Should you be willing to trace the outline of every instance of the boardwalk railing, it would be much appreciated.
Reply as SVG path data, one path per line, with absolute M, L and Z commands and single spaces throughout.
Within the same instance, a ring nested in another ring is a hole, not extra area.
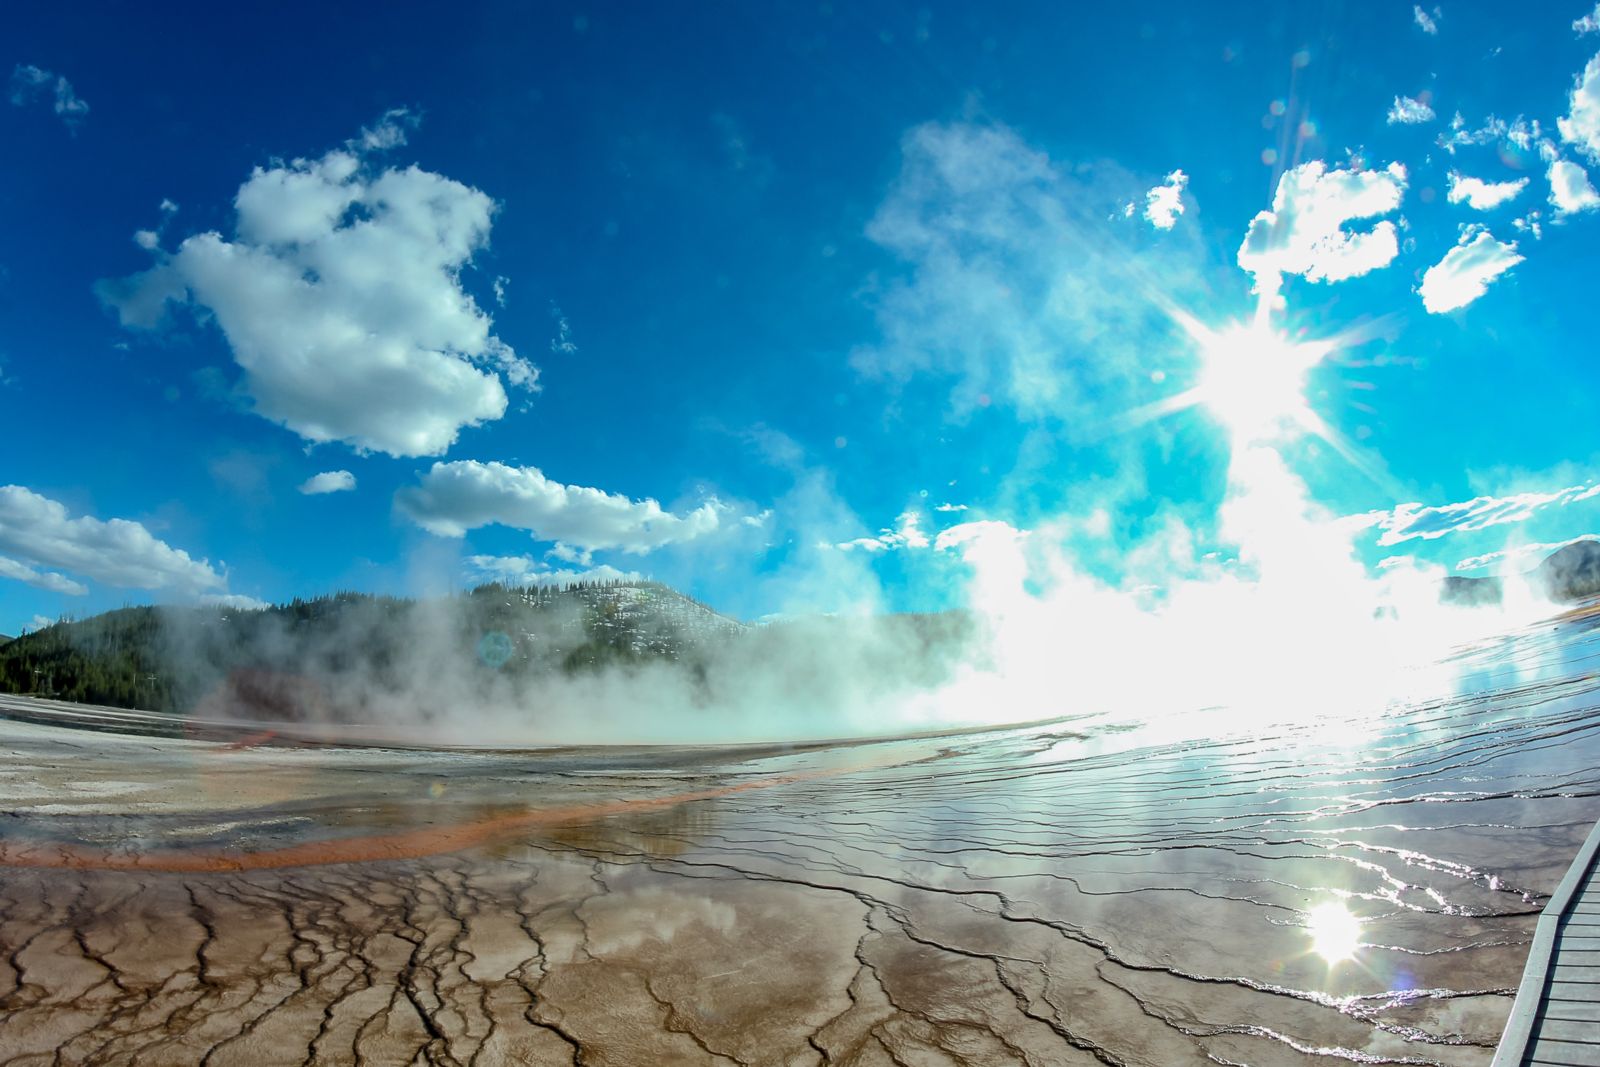
M 1523 1067 L 1528 1064 L 1600 1065 L 1600 879 L 1592 878 L 1600 848 L 1600 825 L 1597 821 L 1538 921 L 1526 968 L 1503 1036 L 1491 1067 Z

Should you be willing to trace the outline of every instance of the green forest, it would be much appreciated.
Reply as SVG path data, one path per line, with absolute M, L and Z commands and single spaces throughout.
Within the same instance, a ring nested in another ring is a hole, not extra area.
M 188 713 L 222 688 L 267 717 L 296 717 L 308 709 L 283 706 L 321 701 L 317 681 L 358 674 L 378 685 L 402 685 L 411 659 L 420 652 L 459 667 L 469 679 L 474 672 L 522 681 L 549 672 L 582 672 L 611 664 L 671 659 L 690 666 L 715 643 L 737 637 L 746 627 L 663 585 L 644 581 L 541 587 L 483 585 L 453 597 L 423 601 L 346 592 L 251 611 L 228 607 L 126 607 L 80 621 L 64 621 L 0 644 L 0 691 L 112 706 Z

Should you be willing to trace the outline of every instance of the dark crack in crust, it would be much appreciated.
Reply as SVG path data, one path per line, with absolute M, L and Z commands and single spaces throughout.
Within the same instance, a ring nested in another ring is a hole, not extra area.
M 46 842 L 50 833 L 130 851 L 212 820 L 252 848 L 323 831 L 329 839 L 594 797 L 643 796 L 638 813 L 548 826 L 524 822 L 502 839 L 408 859 L 241 871 L 177 872 L 20 867 L 0 869 L 0 1065 L 148 1064 L 649 1067 L 656 1064 L 1099 1067 L 1377 1063 L 1483 1067 L 1489 1063 L 1542 901 L 1600 808 L 1600 654 L 1588 649 L 1560 681 L 1432 702 L 1335 730 L 1220 740 L 1197 738 L 1094 751 L 1042 729 L 880 747 L 872 760 L 814 750 L 744 762 L 713 752 L 658 777 L 508 758 L 431 764 L 426 753 L 363 761 L 322 752 L 286 824 L 286 801 L 166 805 L 120 838 L 115 812 L 6 803 L 1 839 Z M 114 737 L 35 728 L 7 739 L 0 770 L 45 766 L 83 782 L 132 774 Z M 1334 967 L 1310 951 L 1304 915 L 1322 901 L 1342 901 L 1362 922 L 1357 959 Z M 418 782 L 448 782 L 447 799 L 419 800 Z M 250 755 L 265 770 L 312 756 Z M 723 790 L 764 774 L 771 788 Z M 707 799 L 660 803 L 674 792 Z M 272 788 L 270 775 L 237 790 Z

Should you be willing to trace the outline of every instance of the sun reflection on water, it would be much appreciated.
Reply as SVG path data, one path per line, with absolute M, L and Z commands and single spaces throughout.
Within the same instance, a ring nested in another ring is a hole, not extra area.
M 1361 922 L 1341 902 L 1327 901 L 1308 911 L 1306 929 L 1312 940 L 1312 947 L 1330 966 L 1353 958 L 1360 944 Z

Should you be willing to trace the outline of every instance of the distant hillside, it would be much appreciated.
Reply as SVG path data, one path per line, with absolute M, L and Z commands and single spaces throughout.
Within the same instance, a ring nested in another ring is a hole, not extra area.
M 1584 540 L 1565 545 L 1524 576 L 1531 587 L 1556 602 L 1573 602 L 1600 594 L 1600 541 Z M 1469 606 L 1497 605 L 1502 602 L 1504 593 L 1503 580 L 1497 577 L 1478 578 L 1454 576 L 1446 578 L 1440 595 L 1443 602 Z
M 336 719 L 361 715 L 373 694 L 406 692 L 443 675 L 466 697 L 475 686 L 526 684 L 552 672 L 576 673 L 618 663 L 675 660 L 691 666 L 720 643 L 746 632 L 745 625 L 667 587 L 653 583 L 612 583 L 522 588 L 486 584 L 460 596 L 423 601 L 345 593 L 253 611 L 219 607 L 137 607 L 112 611 L 83 621 L 58 623 L 0 646 L 0 691 L 47 695 L 68 700 L 161 711 L 208 711 L 240 717 Z

